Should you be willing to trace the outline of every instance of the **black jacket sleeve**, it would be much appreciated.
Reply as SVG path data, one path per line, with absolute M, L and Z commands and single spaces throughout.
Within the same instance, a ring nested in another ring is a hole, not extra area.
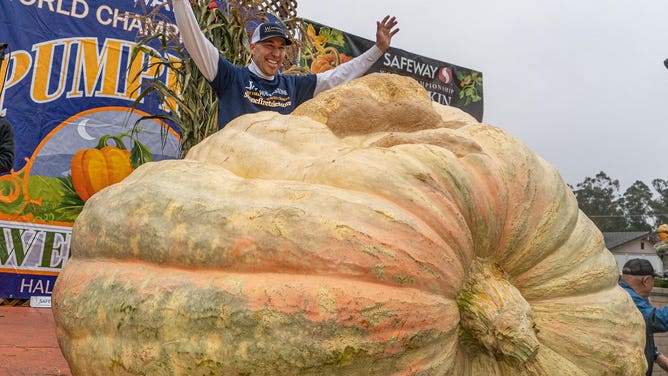
M 0 118 L 0 173 L 9 172 L 13 166 L 14 162 L 15 148 L 14 133 L 11 125 L 8 121 L 3 118 Z

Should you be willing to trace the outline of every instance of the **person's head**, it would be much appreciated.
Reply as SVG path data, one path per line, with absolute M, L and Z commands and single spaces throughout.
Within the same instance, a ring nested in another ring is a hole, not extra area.
M 649 297 L 651 291 L 654 285 L 654 278 L 661 275 L 655 272 L 651 263 L 645 259 L 635 258 L 627 261 L 622 268 L 622 279 L 628 283 L 638 294 L 646 298 Z
M 292 43 L 285 31 L 285 29 L 281 24 L 272 22 L 266 22 L 260 24 L 255 30 L 251 38 L 250 46 L 252 59 L 256 66 L 265 74 L 270 76 L 276 74 L 283 63 L 286 56 L 286 47 Z
M 662 241 L 668 239 L 668 224 L 661 224 L 657 229 L 656 231 L 659 237 Z

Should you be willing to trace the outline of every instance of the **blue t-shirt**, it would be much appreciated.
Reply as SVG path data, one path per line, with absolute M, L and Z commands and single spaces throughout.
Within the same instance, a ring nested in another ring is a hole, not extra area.
M 310 74 L 305 76 L 276 74 L 271 82 L 252 73 L 248 67 L 238 67 L 220 56 L 216 76 L 211 84 L 218 97 L 219 103 L 218 129 L 222 129 L 228 122 L 241 115 L 263 111 L 274 111 L 284 114 L 289 114 L 299 105 L 313 97 L 317 81 L 316 75 Z
M 646 326 L 646 333 L 645 354 L 648 364 L 648 370 L 646 375 L 651 375 L 652 373 L 656 350 L 654 339 L 654 333 L 662 333 L 668 331 L 668 306 L 661 308 L 654 307 L 648 300 L 637 293 L 633 289 L 627 282 L 622 280 L 618 284 L 627 291 L 632 298 L 636 306 L 642 314 L 644 318 Z

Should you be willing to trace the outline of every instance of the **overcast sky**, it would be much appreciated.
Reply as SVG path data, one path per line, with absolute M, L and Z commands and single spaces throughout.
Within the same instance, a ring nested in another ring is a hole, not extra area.
M 299 16 L 375 41 L 375 22 L 387 14 L 398 16 L 400 31 L 393 40 L 392 46 L 427 57 L 483 72 L 484 108 L 483 122 L 503 128 L 557 168 L 565 182 L 574 186 L 601 171 L 620 181 L 621 192 L 638 179 L 650 186 L 654 178 L 668 179 L 668 123 L 668 71 L 662 63 L 668 56 L 668 0 L 563 0 L 559 1 L 533 0 L 496 1 L 488 0 L 379 1 L 341 0 L 334 1 L 298 0 Z

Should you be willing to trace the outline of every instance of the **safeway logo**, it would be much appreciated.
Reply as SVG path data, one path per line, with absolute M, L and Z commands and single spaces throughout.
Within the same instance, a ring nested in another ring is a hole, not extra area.
M 438 79 L 442 82 L 446 84 L 448 84 L 452 83 L 453 79 L 452 69 L 449 67 L 444 67 L 446 66 L 439 68 L 438 73 Z

